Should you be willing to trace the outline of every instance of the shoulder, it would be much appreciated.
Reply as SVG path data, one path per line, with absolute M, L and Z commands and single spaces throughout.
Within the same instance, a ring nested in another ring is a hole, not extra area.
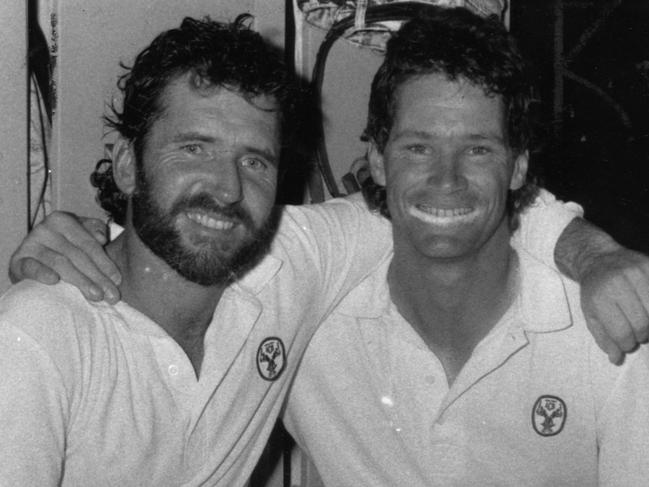
M 59 283 L 53 286 L 45 285 L 32 281 L 24 281 L 11 287 L 0 299 L 0 339 L 6 340 L 11 337 L 20 336 L 27 338 L 52 355 L 60 355 L 64 357 L 74 349 L 79 341 L 94 329 L 93 322 L 97 313 L 95 305 L 88 303 L 77 289 L 65 283 Z
M 292 234 L 296 232 L 309 232 L 317 235 L 324 234 L 333 234 L 338 235 L 342 232 L 361 231 L 389 233 L 389 222 L 377 213 L 370 211 L 359 193 L 343 198 L 334 198 L 323 203 L 284 207 L 284 211 L 280 228 L 280 235 L 287 233 Z
M 591 332 L 581 307 L 581 289 L 579 284 L 567 278 L 554 269 L 528 255 L 523 251 L 519 251 L 522 288 L 521 292 L 522 314 L 529 331 L 537 332 L 530 335 L 539 344 L 543 343 L 558 357 L 562 357 L 562 362 L 587 373 L 593 387 L 605 391 L 615 383 L 622 374 L 628 373 L 628 369 L 638 369 L 646 371 L 649 378 L 649 347 L 643 347 L 636 353 L 629 356 L 623 366 L 614 365 L 608 360 L 608 356 L 599 348 Z
M 368 209 L 360 195 L 354 195 L 344 198 L 336 198 L 320 204 L 284 207 L 278 232 L 271 248 L 271 254 L 288 264 L 295 272 L 303 276 L 299 280 L 310 279 L 312 285 L 314 279 L 318 278 L 322 288 L 328 289 L 329 295 L 323 299 L 329 304 L 334 297 L 338 299 L 343 296 L 363 278 L 392 248 L 391 226 L 388 220 Z
M 54 318 L 89 309 L 89 305 L 79 291 L 72 286 L 62 282 L 54 285 L 46 285 L 30 280 L 25 280 L 11 287 L 0 299 L 0 316 L 3 321 L 11 319 L 17 321 L 24 321 L 29 322 L 39 318 Z

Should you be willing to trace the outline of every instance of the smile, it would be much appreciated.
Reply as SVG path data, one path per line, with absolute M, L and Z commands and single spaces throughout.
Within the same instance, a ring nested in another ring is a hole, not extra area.
M 234 222 L 227 220 L 218 219 L 211 217 L 204 213 L 192 212 L 187 212 L 186 215 L 188 219 L 200 225 L 211 229 L 218 230 L 229 230 L 236 226 Z
M 420 204 L 410 208 L 408 213 L 412 216 L 426 223 L 443 226 L 447 226 L 461 223 L 465 223 L 473 219 L 476 215 L 474 208 L 468 207 L 446 208 L 439 208 L 424 204 Z

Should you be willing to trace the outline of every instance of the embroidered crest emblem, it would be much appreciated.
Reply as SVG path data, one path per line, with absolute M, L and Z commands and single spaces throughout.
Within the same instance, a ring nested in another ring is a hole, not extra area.
M 268 337 L 262 341 L 258 349 L 257 356 L 257 368 L 259 373 L 262 378 L 269 381 L 273 381 L 279 378 L 285 368 L 286 360 L 286 354 L 284 345 L 280 338 L 274 337 Z
M 543 395 L 537 399 L 533 407 L 532 414 L 532 423 L 535 431 L 542 436 L 553 436 L 559 434 L 562 430 L 565 424 L 567 417 L 567 409 L 564 401 L 559 397 L 548 395 Z

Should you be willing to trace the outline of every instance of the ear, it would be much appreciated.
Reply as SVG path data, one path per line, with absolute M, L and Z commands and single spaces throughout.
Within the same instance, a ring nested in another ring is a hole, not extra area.
M 527 150 L 517 156 L 515 160 L 512 174 L 509 189 L 513 191 L 521 188 L 524 184 L 526 180 L 529 158 L 529 154 Z
M 370 171 L 372 178 L 377 185 L 386 186 L 385 167 L 383 154 L 379 150 L 375 143 L 372 139 L 369 143 L 367 155 L 370 167 Z
M 131 145 L 127 140 L 120 136 L 114 144 L 112 151 L 112 161 L 113 177 L 115 182 L 118 187 L 125 195 L 130 196 L 135 189 L 136 183 L 136 159 Z

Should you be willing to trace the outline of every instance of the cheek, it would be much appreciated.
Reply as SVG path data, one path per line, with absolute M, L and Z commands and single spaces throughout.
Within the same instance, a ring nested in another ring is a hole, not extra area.
M 192 178 L 185 174 L 178 172 L 161 170 L 152 178 L 147 175 L 148 184 L 150 192 L 154 201 L 164 208 L 169 208 L 191 185 Z
M 268 175 L 269 176 L 249 178 L 245 179 L 244 198 L 247 206 L 257 214 L 267 216 L 270 212 L 275 202 L 277 187 L 277 180 L 276 176 Z
M 409 166 L 395 166 L 386 175 L 386 186 L 388 199 L 394 201 L 398 201 L 406 198 L 409 193 L 422 187 L 422 182 L 426 180 L 426 176 L 424 171 L 419 170 L 411 165 Z
M 269 199 L 274 200 L 277 189 L 277 171 L 272 171 L 258 176 L 254 175 L 248 178 L 249 185 L 254 192 L 258 193 L 260 198 Z

